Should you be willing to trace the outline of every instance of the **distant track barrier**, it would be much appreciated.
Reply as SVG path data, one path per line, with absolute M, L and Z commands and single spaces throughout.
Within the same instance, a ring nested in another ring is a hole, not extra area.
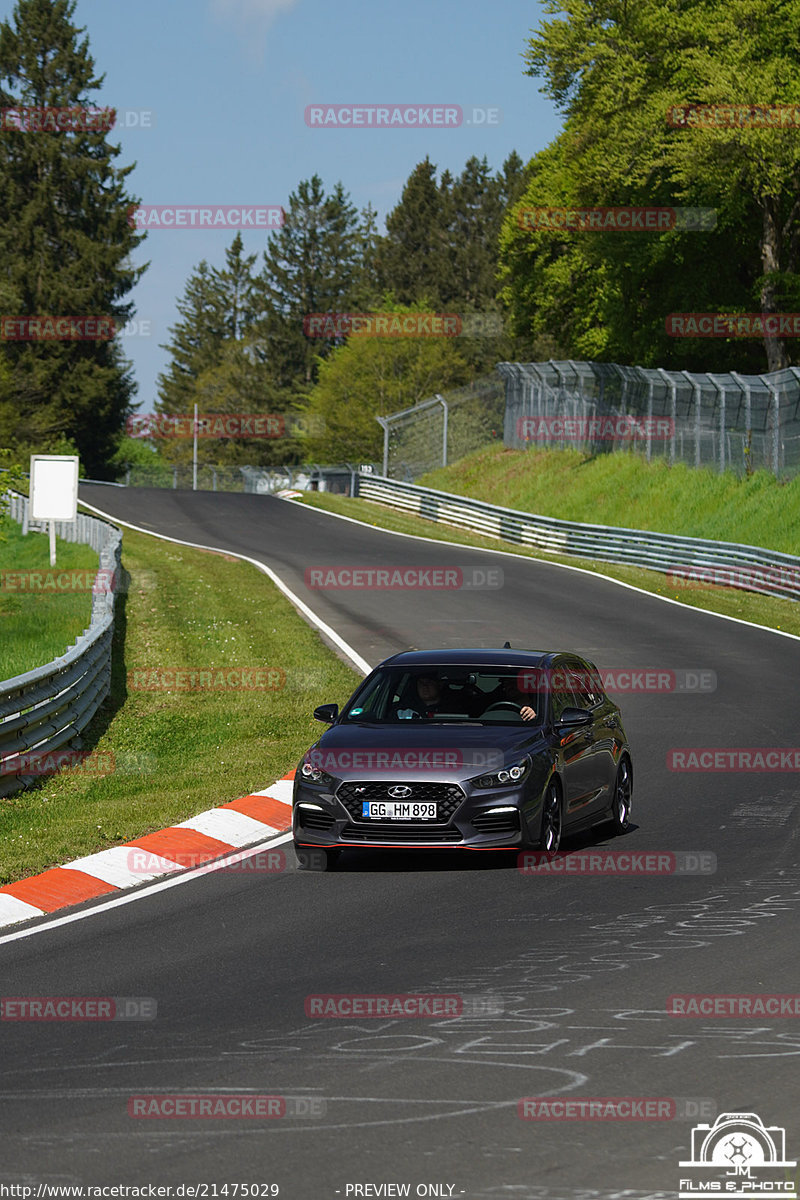
M 575 522 L 530 514 L 372 474 L 359 473 L 358 496 L 437 522 L 556 554 L 643 567 L 665 573 L 676 588 L 711 586 L 731 587 L 794 600 L 800 599 L 800 557 L 749 545 Z
M 56 522 L 56 535 L 66 541 L 89 545 L 99 554 L 98 587 L 94 590 L 90 624 L 70 649 L 50 663 L 0 683 L 0 797 L 18 791 L 47 774 L 50 760 L 55 770 L 64 750 L 80 748 L 80 737 L 108 693 L 110 687 L 115 588 L 108 588 L 107 580 L 119 578 L 122 532 L 105 521 L 79 513 L 74 522 Z M 28 497 L 11 494 L 5 507 L 10 517 L 28 528 Z

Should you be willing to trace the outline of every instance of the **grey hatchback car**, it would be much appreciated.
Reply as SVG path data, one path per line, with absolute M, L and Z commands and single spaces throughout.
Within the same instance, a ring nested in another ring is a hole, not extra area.
M 300 866 L 329 868 L 344 848 L 497 850 L 503 848 L 558 850 L 563 835 L 606 822 L 619 834 L 628 828 L 632 804 L 633 774 L 631 753 L 617 705 L 607 697 L 595 665 L 574 653 L 504 649 L 404 651 L 385 660 L 368 675 L 341 711 L 335 703 L 318 706 L 313 715 L 330 726 L 305 754 L 295 773 L 293 797 L 293 838 Z

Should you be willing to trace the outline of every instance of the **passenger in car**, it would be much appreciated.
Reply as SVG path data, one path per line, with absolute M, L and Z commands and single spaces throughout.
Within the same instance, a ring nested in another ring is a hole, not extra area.
M 399 709 L 397 715 L 399 719 L 412 719 L 416 717 L 435 717 L 440 712 L 453 712 L 461 709 L 461 704 L 449 688 L 443 688 L 441 682 L 437 677 L 429 675 L 420 675 L 416 681 L 417 700 L 413 707 Z

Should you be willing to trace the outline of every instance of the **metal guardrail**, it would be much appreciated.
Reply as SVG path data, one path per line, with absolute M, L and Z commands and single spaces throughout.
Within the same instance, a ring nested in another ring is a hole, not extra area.
M 79 514 L 74 522 L 56 522 L 56 532 L 63 540 L 90 545 L 99 554 L 99 567 L 93 597 L 90 625 L 65 654 L 36 669 L 0 682 L 0 796 L 6 796 L 29 785 L 48 771 L 48 758 L 67 747 L 78 748 L 80 737 L 109 691 L 116 582 L 120 574 L 121 531 L 105 522 L 84 514 Z M 28 497 L 11 494 L 6 505 L 7 513 L 26 528 L 40 527 L 28 519 Z M 32 757 L 37 761 L 37 772 L 25 773 Z
M 796 600 L 800 599 L 800 558 L 755 546 L 568 521 L 526 513 L 380 476 L 360 474 L 358 496 L 432 520 L 553 553 L 649 568 L 701 586 L 715 584 Z

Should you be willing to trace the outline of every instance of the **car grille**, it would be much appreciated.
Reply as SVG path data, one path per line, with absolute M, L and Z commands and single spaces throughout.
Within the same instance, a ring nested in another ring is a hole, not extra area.
M 327 831 L 334 825 L 335 817 L 330 813 L 302 807 L 296 810 L 298 823 L 305 829 L 312 830 Z
M 410 843 L 432 845 L 463 842 L 462 834 L 456 829 L 432 828 L 430 823 L 410 825 L 406 823 L 394 822 L 390 825 L 384 823 L 372 822 L 369 826 L 348 824 L 344 826 L 341 835 L 342 840 L 364 843 Z
M 475 829 L 482 833 L 501 834 L 507 833 L 516 834 L 520 832 L 520 822 L 518 812 L 493 812 L 489 811 L 478 814 L 472 818 L 472 823 Z
M 405 785 L 412 788 L 412 795 L 406 798 L 410 802 L 435 802 L 437 806 L 437 822 L 426 822 L 425 826 L 447 824 L 465 798 L 465 794 L 458 785 L 439 782 L 413 781 Z M 385 801 L 392 799 L 388 794 L 388 789 L 399 783 L 405 786 L 404 781 L 383 781 L 353 782 L 344 783 L 338 788 L 337 796 L 354 820 L 362 821 L 362 802 Z M 369 821 L 370 827 L 377 823 L 373 821 Z M 392 822 L 392 827 L 399 823 Z

